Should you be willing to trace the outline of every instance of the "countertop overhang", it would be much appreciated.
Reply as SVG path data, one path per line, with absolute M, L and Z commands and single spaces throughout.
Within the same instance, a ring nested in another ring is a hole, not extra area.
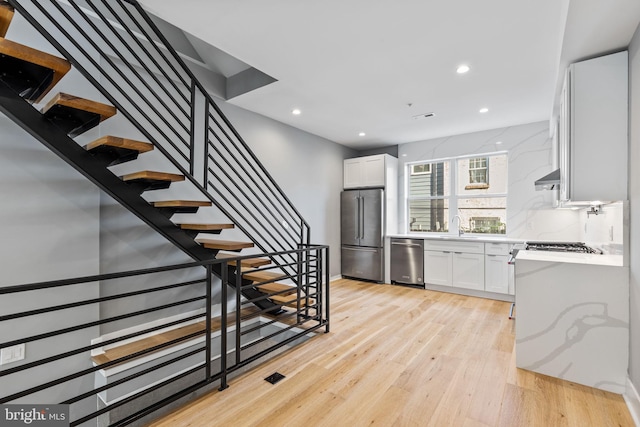
M 528 250 L 519 250 L 516 256 L 516 263 L 519 261 L 533 261 L 552 262 L 595 265 L 610 266 L 624 266 L 624 259 L 622 255 L 599 254 L 568 253 L 569 252 L 540 251 Z

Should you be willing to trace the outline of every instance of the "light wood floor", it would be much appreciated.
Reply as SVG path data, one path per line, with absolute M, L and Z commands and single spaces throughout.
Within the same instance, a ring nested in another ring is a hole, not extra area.
M 272 426 L 464 426 L 542 426 L 634 426 L 633 421 L 621 396 L 536 374 L 515 368 L 514 337 L 514 321 L 508 319 L 509 303 L 389 285 L 379 285 L 348 280 L 339 280 L 331 284 L 331 332 L 320 336 L 233 380 L 227 390 L 208 394 L 154 423 L 153 427 Z M 263 379 L 276 370 L 287 377 L 273 386 Z

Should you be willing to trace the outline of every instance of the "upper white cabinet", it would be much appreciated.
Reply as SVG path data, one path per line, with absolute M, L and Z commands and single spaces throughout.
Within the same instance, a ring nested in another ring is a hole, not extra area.
M 389 185 L 391 178 L 396 183 L 397 175 L 397 159 L 389 155 L 382 154 L 349 159 L 344 160 L 344 188 L 385 187 Z
M 614 201 L 627 199 L 628 110 L 628 55 L 626 51 L 571 64 L 567 72 L 560 105 L 559 138 L 559 163 L 561 174 L 560 195 L 561 201 Z

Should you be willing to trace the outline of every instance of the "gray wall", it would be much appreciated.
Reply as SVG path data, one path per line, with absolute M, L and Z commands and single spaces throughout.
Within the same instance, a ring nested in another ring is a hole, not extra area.
M 5 116 L 0 114 L 0 192 L 2 199 L 0 206 L 0 271 L 0 286 L 14 285 L 99 274 L 99 190 L 83 177 Z M 97 320 L 99 313 L 97 304 L 84 307 L 0 323 L 0 340 L 4 342 Z M 4 314 L 98 297 L 98 284 L 92 283 L 57 289 L 0 296 L 0 313 Z M 13 374 L 0 380 L 0 395 L 5 396 L 17 390 L 54 379 L 91 365 L 89 354 L 85 353 L 32 369 L 28 374 L 22 373 Z M 91 339 L 98 335 L 98 327 L 91 327 L 72 334 L 26 343 L 26 360 L 0 367 L 6 369 L 89 345 Z M 44 403 L 61 401 L 93 386 L 93 375 L 22 398 L 21 402 Z M 11 40 L 24 43 L 43 50 L 52 51 L 46 41 L 28 27 L 17 13 L 6 37 Z M 57 90 L 72 93 L 76 90 L 89 95 L 95 92 L 72 71 L 58 85 Z M 78 409 L 84 414 L 95 409 L 95 400 Z
M 340 274 L 339 194 L 342 189 L 343 159 L 354 156 L 355 152 L 345 147 L 218 100 L 220 106 L 253 151 L 310 225 L 312 244 L 325 244 L 330 246 L 330 275 L 335 276 Z M 101 198 L 100 217 L 100 271 L 104 273 L 173 264 L 190 261 L 188 257 L 104 193 Z M 110 317 L 145 308 L 150 304 L 166 303 L 202 294 L 201 287 L 194 286 L 169 292 L 152 299 L 136 298 L 101 304 L 101 317 Z M 181 306 L 135 318 L 103 325 L 100 333 L 108 333 L 168 316 L 178 315 L 186 310 L 195 310 L 202 307 L 198 304 L 192 304 L 187 307 Z M 115 280 L 101 286 L 101 296 L 108 296 L 129 290 L 144 289 L 159 285 L 156 277 L 146 277 L 135 280 Z M 129 125 L 123 117 L 114 117 L 103 124 L 100 130 L 102 134 L 140 138 L 139 133 Z M 153 164 L 158 158 L 150 153 L 141 156 L 137 161 L 111 168 L 118 174 L 144 169 L 166 170 Z M 217 222 L 229 221 L 212 209 L 202 209 L 195 215 L 184 215 L 181 217 L 195 222 L 213 220 Z M 199 277 L 199 272 L 191 270 L 165 274 L 162 283 L 174 280 L 191 280 Z M 167 190 L 161 190 L 148 193 L 147 198 L 160 198 L 173 192 L 179 199 L 181 190 L 188 190 L 178 184 Z M 248 240 L 239 230 L 225 230 L 219 237 L 226 240 Z M 219 293 L 213 293 L 214 303 L 220 303 Z M 171 219 L 178 221 L 180 214 Z M 251 253 L 245 249 L 242 254 Z
M 311 242 L 315 244 L 325 244 L 331 246 L 331 276 L 340 275 L 340 257 L 339 198 L 343 185 L 343 159 L 356 156 L 356 151 L 322 138 L 226 103 L 222 103 L 221 107 L 247 143 L 287 195 L 311 227 Z
M 637 166 L 640 161 L 640 35 L 640 26 L 629 47 L 630 79 L 630 137 L 629 170 L 630 231 L 630 358 L 629 373 L 636 390 L 640 390 L 640 170 Z
M 372 155 L 384 154 L 388 154 L 394 157 L 398 157 L 399 145 L 392 145 L 383 147 L 364 150 L 357 151 L 357 156 L 360 157 Z
M 0 212 L 2 233 L 0 286 L 5 286 L 183 262 L 189 259 L 138 219 L 101 192 L 87 180 L 4 116 L 0 116 L 0 130 L 3 142 L 0 146 L 0 193 L 3 197 Z M 331 275 L 339 275 L 339 194 L 342 187 L 342 160 L 355 155 L 353 150 L 221 102 L 223 108 L 273 176 L 311 225 L 313 243 L 331 245 Z M 94 305 L 67 315 L 39 317 L 36 322 L 16 321 L 1 326 L 0 335 L 3 341 L 31 335 L 44 326 L 47 330 L 124 313 L 135 307 L 139 309 L 159 302 L 151 298 L 132 299 L 111 304 Z M 114 294 L 121 291 L 161 284 L 157 279 L 147 279 L 134 285 L 129 281 L 116 281 L 49 293 L 40 298 L 25 294 L 0 298 L 0 313 L 8 313 L 52 301 L 64 302 Z M 25 363 L 69 349 L 87 345 L 96 336 L 153 319 L 141 318 L 128 322 L 111 323 L 100 328 L 88 328 L 68 339 L 27 345 Z M 2 382 L 2 395 L 13 392 L 17 387 L 58 377 L 60 373 L 82 366 L 90 367 L 88 354 L 54 367 L 47 366 L 31 378 L 12 375 L 10 383 Z M 81 145 L 101 135 L 112 134 L 136 138 L 140 136 L 122 117 L 116 117 L 76 140 Z M 51 51 L 44 40 L 17 15 L 7 37 L 40 49 Z M 77 72 L 73 71 L 61 81 L 56 90 L 96 99 L 101 97 Z M 94 379 L 90 375 L 83 384 L 46 391 L 26 400 L 43 403 L 62 400 L 75 391 L 90 388 Z M 163 276 L 162 281 L 187 280 L 198 276 L 197 272 L 185 271 Z M 194 287 L 179 296 L 186 298 L 202 290 Z M 89 406 L 95 408 L 95 402 L 87 402 Z M 161 313 L 170 316 L 178 312 Z M 195 304 L 188 309 L 201 308 Z

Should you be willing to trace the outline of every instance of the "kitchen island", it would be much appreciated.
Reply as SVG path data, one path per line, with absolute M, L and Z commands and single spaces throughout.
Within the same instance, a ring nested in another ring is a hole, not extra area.
M 621 394 L 625 391 L 628 362 L 629 332 L 629 270 L 621 255 L 605 255 L 526 251 L 519 251 L 516 258 L 515 270 L 516 304 L 516 367 L 525 369 L 593 387 Z

